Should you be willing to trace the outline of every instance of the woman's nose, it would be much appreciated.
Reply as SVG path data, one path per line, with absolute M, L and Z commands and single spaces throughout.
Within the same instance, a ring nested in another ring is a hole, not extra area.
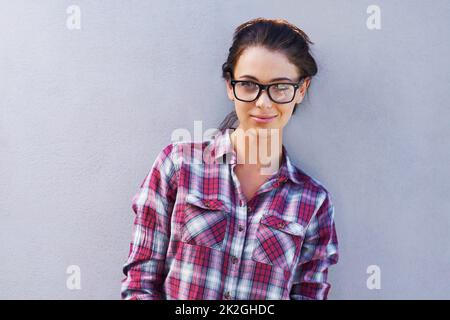
M 262 90 L 261 93 L 256 102 L 256 105 L 259 107 L 264 107 L 268 108 L 272 106 L 272 102 L 268 95 L 267 90 Z

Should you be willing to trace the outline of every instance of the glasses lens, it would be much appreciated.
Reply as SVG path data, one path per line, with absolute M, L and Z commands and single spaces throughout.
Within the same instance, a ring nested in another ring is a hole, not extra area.
M 270 95 L 275 102 L 280 103 L 284 103 L 288 102 L 292 100 L 295 92 L 295 88 L 294 85 L 290 84 L 275 84 L 277 85 L 272 85 L 269 90 Z
M 259 88 L 258 87 L 255 83 L 245 81 L 243 82 L 237 82 L 235 85 L 235 93 L 238 99 L 247 101 L 251 101 L 255 99 L 258 93 Z

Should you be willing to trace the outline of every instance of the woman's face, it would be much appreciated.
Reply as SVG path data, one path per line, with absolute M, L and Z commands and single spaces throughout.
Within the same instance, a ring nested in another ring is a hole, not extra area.
M 300 75 L 296 66 L 289 61 L 285 54 L 269 50 L 263 47 L 249 47 L 244 50 L 238 59 L 234 69 L 234 80 L 247 80 L 261 84 L 282 83 L 294 83 L 298 82 Z M 239 128 L 244 130 L 265 128 L 268 129 L 282 129 L 288 122 L 292 114 L 295 104 L 302 101 L 309 83 L 309 79 L 307 79 L 296 92 L 294 98 L 290 103 L 280 104 L 273 102 L 269 97 L 266 90 L 262 91 L 259 97 L 255 101 L 249 102 L 244 102 L 235 98 L 231 84 L 228 80 L 227 83 L 227 92 L 229 99 L 234 101 L 236 113 L 240 123 Z M 274 117 L 269 121 L 261 121 L 259 117 Z M 288 78 L 281 80 L 274 80 L 278 78 Z

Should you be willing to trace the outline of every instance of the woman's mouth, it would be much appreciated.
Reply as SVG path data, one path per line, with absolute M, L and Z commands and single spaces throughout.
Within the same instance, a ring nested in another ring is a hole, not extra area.
M 259 117 L 251 115 L 249 116 L 254 120 L 259 123 L 267 123 L 272 121 L 278 116 L 274 115 L 276 116 L 272 116 L 266 117 L 268 116 L 261 117 L 263 116 Z

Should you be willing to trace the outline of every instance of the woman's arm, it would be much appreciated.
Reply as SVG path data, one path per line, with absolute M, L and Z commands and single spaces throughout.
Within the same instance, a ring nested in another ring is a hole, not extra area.
M 295 270 L 293 284 L 290 293 L 291 300 L 326 300 L 331 286 L 327 281 L 328 267 L 338 262 L 338 244 L 334 220 L 334 207 L 331 202 L 329 194 L 327 193 L 321 205 L 312 219 L 306 231 L 300 260 Z
M 122 280 L 121 293 L 121 298 L 127 300 L 136 300 L 165 299 L 162 293 L 161 288 L 164 277 L 164 270 L 165 258 L 170 235 L 170 219 L 177 192 L 177 171 L 172 156 L 175 146 L 171 143 L 159 153 L 150 171 L 142 183 L 138 193 L 133 197 L 132 208 L 136 214 L 133 227 L 133 234 L 128 259 L 123 267 L 123 273 L 127 276 Z

